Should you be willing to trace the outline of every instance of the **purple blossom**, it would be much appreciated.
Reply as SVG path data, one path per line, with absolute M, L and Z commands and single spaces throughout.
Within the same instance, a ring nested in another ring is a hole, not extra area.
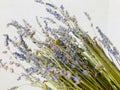
M 60 6 L 61 10 L 64 10 L 64 6 L 62 5 Z
M 66 70 L 61 70 L 60 73 L 60 75 L 65 75 L 66 74 Z
M 119 55 L 119 52 L 116 47 L 113 47 L 114 56 L 115 55 Z
M 55 8 L 55 6 L 49 3 L 46 3 L 46 5 L 51 6 L 49 7 Z
M 25 54 L 25 49 L 21 47 L 18 47 L 18 49 L 20 52 Z
M 12 54 L 16 57 L 19 57 L 20 60 L 25 60 L 27 58 L 23 55 L 25 54 L 21 54 L 17 52 L 15 52 Z
M 31 74 L 32 73 L 36 72 L 34 71 L 36 70 L 32 67 L 28 68 L 27 67 L 26 71 Z
M 43 4 L 45 3 L 41 0 L 33 0 L 36 2 L 42 4 Z
M 75 55 L 74 57 L 74 61 L 78 60 L 78 56 Z
M 77 84 L 79 84 L 80 83 L 79 78 L 80 80 L 79 76 L 75 75 L 77 76 L 72 76 L 72 78 L 71 78 L 73 81 L 74 82 Z
M 54 14 L 55 18 L 59 20 L 63 17 L 55 11 Z
M 24 31 L 25 27 L 24 27 L 17 22 L 18 21 L 13 20 L 12 22 L 7 24 L 7 26 L 13 26 L 17 28 L 18 29 L 23 29 Z
M 66 54 L 62 53 L 61 56 L 62 59 L 65 59 L 66 58 Z
M 5 46 L 8 46 L 9 42 L 8 44 L 9 36 L 6 34 L 4 34 L 5 38 Z
M 85 16 L 87 17 L 90 22 L 91 20 L 91 19 L 90 15 L 86 12 L 84 12 Z
M 45 10 L 51 14 L 53 14 L 51 9 L 49 8 L 45 8 L 47 9 Z
M 75 88 L 73 90 L 78 87 L 79 89 L 79 85 L 74 86 L 70 86 L 74 83 L 69 83 L 68 79 L 71 79 L 75 84 L 79 84 L 81 87 L 80 80 L 81 79 L 80 77 L 81 75 L 84 76 L 89 74 L 89 70 L 91 71 L 91 75 L 94 75 L 95 70 L 93 71 L 91 70 L 95 67 L 93 65 L 89 65 L 87 64 L 92 64 L 86 60 L 89 59 L 93 61 L 95 58 L 92 60 L 93 57 L 91 55 L 89 58 L 88 54 L 93 55 L 89 53 L 86 46 L 83 45 L 87 42 L 82 42 L 83 38 L 85 40 L 89 40 L 87 32 L 82 32 L 80 28 L 78 27 L 77 29 L 77 21 L 75 17 L 71 17 L 67 11 L 63 12 L 64 8 L 62 4 L 60 7 L 60 11 L 56 11 L 59 10 L 53 5 L 49 3 L 45 3 L 41 0 L 34 0 L 37 2 L 43 4 L 47 4 L 45 5 L 50 6 L 50 8 L 46 8 L 46 11 L 54 16 L 54 18 L 62 22 L 66 26 L 58 25 L 57 23 L 53 24 L 55 25 L 59 28 L 53 28 L 49 26 L 49 21 L 52 21 L 48 18 L 44 18 L 43 27 L 40 23 L 38 19 L 38 17 L 36 17 L 37 22 L 45 35 L 47 36 L 47 38 L 44 43 L 36 39 L 38 37 L 32 37 L 34 33 L 29 24 L 24 19 L 23 21 L 25 25 L 24 27 L 17 22 L 18 21 L 12 21 L 14 22 L 8 24 L 8 26 L 11 25 L 21 30 L 21 33 L 17 33 L 19 34 L 20 44 L 20 46 L 18 45 L 19 43 L 10 39 L 7 34 L 6 36 L 5 34 L 6 40 L 6 45 L 8 45 L 8 41 L 10 42 L 17 47 L 20 52 L 21 53 L 15 52 L 13 54 L 14 56 L 20 58 L 18 59 L 23 60 L 27 62 L 32 66 L 28 68 L 25 69 L 25 70 L 30 80 L 33 81 L 32 79 L 37 78 L 36 75 L 37 75 L 41 74 L 42 76 L 43 77 L 47 79 L 48 78 L 58 83 L 58 85 L 64 85 L 60 83 L 64 81 L 62 79 L 66 80 L 65 81 L 66 84 L 65 85 Z M 102 40 L 101 40 L 104 46 L 107 42 L 107 47 L 111 53 L 115 55 L 120 53 L 114 48 L 115 47 L 110 46 L 108 38 L 102 33 L 98 27 L 96 27 L 102 38 Z M 40 49 L 33 52 L 35 50 L 28 49 L 28 45 L 26 43 L 24 38 L 28 38 L 26 37 L 30 37 L 34 44 L 38 46 Z M 81 43 L 82 41 L 81 47 L 77 45 L 80 43 L 78 42 L 80 38 L 81 40 L 82 38 Z M 91 19 L 87 13 L 85 13 L 89 20 L 91 20 Z M 72 27 L 70 23 L 72 22 L 74 25 L 75 23 L 75 28 L 74 26 Z M 83 77 L 83 83 L 84 85 L 84 79 L 86 80 L 88 80 Z M 81 53 L 81 52 L 85 52 L 86 53 Z M 58 81 L 60 81 L 61 82 L 59 83 Z M 66 83 L 67 81 L 69 84 Z M 86 85 L 88 84 L 86 83 L 85 83 Z M 34 78 L 31 77 L 33 76 Z
M 23 41 L 23 36 L 21 35 L 19 35 L 20 41 L 25 49 L 28 49 L 28 47 L 24 40 Z

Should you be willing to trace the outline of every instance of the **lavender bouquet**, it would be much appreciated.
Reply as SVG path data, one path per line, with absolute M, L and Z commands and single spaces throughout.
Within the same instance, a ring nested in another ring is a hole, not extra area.
M 16 27 L 18 35 L 14 39 L 10 38 L 8 34 L 4 34 L 5 38 L 5 44 L 9 52 L 12 54 L 11 59 L 9 62 L 10 65 L 16 65 L 16 67 L 21 67 L 24 71 L 19 74 L 18 81 L 22 78 L 24 78 L 30 82 L 32 86 L 41 87 L 45 90 L 120 90 L 120 72 L 118 68 L 120 67 L 120 56 L 118 50 L 113 46 L 112 42 L 108 39 L 106 35 L 104 35 L 98 26 L 94 26 L 91 22 L 91 28 L 95 27 L 97 31 L 97 35 L 93 37 L 88 34 L 88 32 L 84 31 L 80 26 L 75 16 L 71 16 L 68 12 L 62 5 L 58 7 L 50 3 L 42 1 L 43 0 L 36 0 L 34 1 L 38 3 L 45 6 L 47 13 L 51 15 L 51 17 L 40 17 L 36 16 L 36 21 L 40 28 L 39 30 L 33 30 L 32 26 L 25 20 L 23 20 L 24 25 L 21 24 L 16 21 L 15 20 L 7 24 L 8 28 L 10 26 Z M 9 69 L 12 73 L 16 73 L 15 72 L 14 68 L 9 68 L 9 67 L 5 65 L 3 61 L 0 62 L 0 63 L 3 68 L 7 70 Z M 20 87 L 19 86 L 15 86 L 9 89 L 10 90 L 15 90 Z M 91 19 L 89 15 L 89 14 L 85 12 L 84 14 L 85 14 L 90 22 Z M 17 50 L 12 50 L 9 48 L 13 46 Z M 40 40 L 40 36 L 45 37 L 44 40 Z M 31 44 L 35 46 L 34 47 L 27 43 L 27 42 L 31 42 Z M 28 65 L 23 65 L 26 64 Z

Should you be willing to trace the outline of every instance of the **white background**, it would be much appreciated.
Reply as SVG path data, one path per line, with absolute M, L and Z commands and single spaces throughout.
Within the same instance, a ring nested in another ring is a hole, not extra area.
M 82 28 L 88 31 L 90 31 L 89 27 L 89 23 L 85 16 L 84 16 L 83 12 L 88 12 L 92 18 L 92 22 L 96 25 L 100 26 L 100 27 L 105 34 L 107 34 L 112 41 L 115 45 L 120 51 L 120 38 L 119 34 L 120 24 L 120 1 L 118 0 L 50 0 L 54 3 L 58 5 L 59 5 L 63 4 L 68 11 L 73 15 L 77 16 L 78 19 Z M 4 55 L 4 57 L 1 53 L 4 50 L 3 45 L 3 34 L 6 33 L 10 34 L 11 35 L 15 35 L 16 30 L 13 28 L 6 28 L 6 24 L 10 22 L 12 20 L 16 20 L 20 22 L 22 22 L 22 19 L 25 19 L 32 24 L 35 29 L 37 29 L 37 27 L 35 21 L 35 16 L 40 16 L 42 15 L 44 11 L 42 11 L 43 8 L 38 4 L 33 1 L 35 0 L 0 0 L 0 54 L 0 58 L 4 58 L 7 60 L 8 55 Z M 23 84 L 27 82 L 23 81 L 22 81 L 18 83 L 16 80 L 16 75 L 10 73 L 0 68 L 0 90 L 6 90 L 12 86 L 19 84 Z M 25 87 L 22 87 L 18 90 L 40 90 L 40 89 L 28 86 L 23 86 Z

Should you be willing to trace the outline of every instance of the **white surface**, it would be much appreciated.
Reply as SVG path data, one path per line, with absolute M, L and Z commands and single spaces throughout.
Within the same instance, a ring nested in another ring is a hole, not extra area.
M 63 4 L 67 10 L 72 14 L 70 15 L 74 15 L 78 17 L 82 28 L 89 31 L 88 25 L 89 25 L 88 21 L 84 15 L 83 12 L 88 12 L 92 18 L 93 23 L 96 25 L 100 26 L 103 31 L 110 37 L 115 45 L 120 49 L 120 39 L 119 33 L 120 25 L 120 18 L 117 16 L 120 16 L 120 1 L 118 0 L 55 0 L 50 0 L 53 2 L 58 5 L 59 5 Z M 40 5 L 34 2 L 34 0 L 0 0 L 0 52 L 3 50 L 4 50 L 3 45 L 3 34 L 6 33 L 13 35 L 15 35 L 16 30 L 13 28 L 6 28 L 6 24 L 10 22 L 12 20 L 16 20 L 20 22 L 22 22 L 23 17 L 25 19 L 32 24 L 34 28 L 37 28 L 35 20 L 35 16 L 42 16 L 43 12 L 42 9 Z M 5 71 L 0 68 L 0 90 L 6 90 L 12 86 L 19 84 L 24 84 L 25 82 L 24 80 L 19 83 L 16 82 L 16 76 L 10 73 Z M 19 89 L 20 90 L 40 90 L 37 88 L 26 86 L 24 86 Z M 4 56 L 0 53 L 0 58 L 9 57 L 7 56 L 8 55 Z M 109 5 L 109 10 L 108 7 L 108 3 Z M 111 1 L 110 2 L 110 3 L 107 2 Z
M 108 17 L 109 15 L 108 20 L 108 28 L 106 32 L 107 32 L 107 37 L 108 35 L 110 39 L 118 49 L 120 52 L 120 0 L 110 0 L 109 4 L 109 8 Z

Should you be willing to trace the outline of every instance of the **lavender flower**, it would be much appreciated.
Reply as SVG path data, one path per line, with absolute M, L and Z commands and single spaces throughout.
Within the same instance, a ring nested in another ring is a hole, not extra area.
M 76 84 L 79 84 L 80 82 L 80 77 L 76 75 L 77 76 L 73 76 L 72 79 Z
M 19 57 L 21 59 L 19 60 L 24 60 L 25 58 L 25 56 L 24 55 L 17 52 L 15 52 L 12 54 L 16 57 Z
M 43 4 L 45 3 L 41 0 L 33 0 L 36 2 L 42 4 Z
M 9 42 L 8 44 L 9 36 L 6 34 L 4 34 L 5 38 L 5 46 L 8 46 Z
M 105 47 L 116 59 L 120 56 L 118 51 L 113 45 L 107 37 L 102 32 L 99 27 L 96 27 L 97 30 L 101 37 L 100 39 L 101 43 L 104 47 L 104 48 L 103 48 L 99 45 L 99 41 L 95 40 L 94 40 L 89 36 L 88 32 L 83 31 L 79 26 L 77 20 L 75 16 L 70 16 L 68 12 L 64 10 L 63 4 L 59 7 L 47 2 L 43 2 L 42 0 L 35 0 L 35 2 L 42 4 L 46 6 L 46 11 L 50 14 L 54 16 L 54 19 L 53 19 L 49 17 L 39 17 L 44 20 L 41 23 L 36 15 L 36 20 L 43 33 L 46 37 L 46 40 L 42 42 L 37 37 L 36 33 L 40 32 L 39 31 L 35 31 L 32 29 L 32 25 L 30 25 L 27 21 L 23 19 L 24 25 L 24 26 L 20 24 L 16 21 L 12 21 L 11 23 L 8 23 L 8 26 L 14 26 L 18 31 L 17 30 L 19 37 L 19 41 L 15 40 L 12 40 L 7 34 L 3 35 L 5 36 L 5 45 L 9 47 L 9 43 L 11 43 L 20 51 L 12 51 L 12 53 L 15 58 L 15 59 L 19 59 L 30 65 L 29 67 L 22 65 L 18 62 L 16 63 L 12 61 L 11 60 L 10 65 L 14 65 L 14 64 L 18 67 L 22 67 L 26 73 L 22 73 L 21 77 L 20 75 L 18 79 L 19 81 L 23 76 L 33 84 L 37 86 L 44 85 L 42 86 L 50 87 L 45 83 L 47 82 L 53 84 L 57 90 L 79 90 L 83 89 L 88 90 L 100 90 L 98 89 L 105 90 L 119 90 L 120 86 L 119 87 L 120 81 L 117 79 L 120 78 L 119 73 L 119 71 L 114 64 L 107 55 L 104 49 Z M 37 49 L 31 49 L 34 47 L 31 47 L 26 43 L 25 38 L 26 38 L 32 41 L 33 45 L 36 45 Z M 91 22 L 91 18 L 88 13 L 84 12 L 84 13 Z M 41 85 L 40 81 L 41 77 L 45 79 Z M 8 68 L 4 65 L 7 65 L 2 63 L 2 66 L 6 67 L 6 71 Z M 14 69 L 11 68 L 11 71 L 14 72 Z M 113 69 L 112 71 L 111 73 L 111 69 Z M 57 23 L 59 22 L 60 24 Z

